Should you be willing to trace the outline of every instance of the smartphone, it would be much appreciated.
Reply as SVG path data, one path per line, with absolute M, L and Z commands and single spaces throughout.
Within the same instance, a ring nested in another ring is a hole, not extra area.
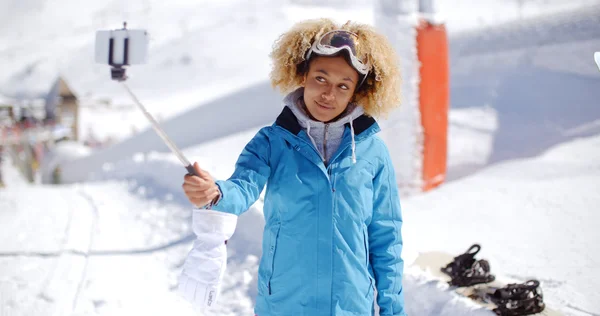
M 116 30 L 102 30 L 96 32 L 95 53 L 95 59 L 96 63 L 107 64 L 111 66 L 124 66 L 138 64 L 143 64 L 147 62 L 148 50 L 148 34 L 145 30 L 133 29 L 120 29 Z

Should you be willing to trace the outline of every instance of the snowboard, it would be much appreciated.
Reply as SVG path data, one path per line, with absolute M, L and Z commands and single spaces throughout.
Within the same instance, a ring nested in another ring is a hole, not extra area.
M 491 311 L 497 307 L 488 297 L 487 295 L 492 293 L 499 288 L 505 287 L 508 283 L 497 279 L 492 282 L 465 287 L 450 287 L 450 290 L 455 292 L 459 295 L 470 299 L 474 302 L 486 309 L 490 310 L 491 315 L 496 315 Z M 417 267 L 429 273 L 440 281 L 446 283 L 450 281 L 451 277 L 440 270 L 445 266 L 452 261 L 455 256 L 448 253 L 440 252 L 421 252 L 412 265 Z M 561 313 L 551 308 L 546 304 L 545 309 L 541 312 L 533 315 L 540 316 L 565 316 Z

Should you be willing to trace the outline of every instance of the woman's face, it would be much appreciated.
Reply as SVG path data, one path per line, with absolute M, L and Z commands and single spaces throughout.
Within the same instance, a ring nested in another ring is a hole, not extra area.
M 317 56 L 311 59 L 309 66 L 309 70 L 304 77 L 304 101 L 311 116 L 315 119 L 322 122 L 329 122 L 341 114 L 346 108 L 352 99 L 359 77 L 357 71 L 347 63 L 343 56 L 329 57 Z

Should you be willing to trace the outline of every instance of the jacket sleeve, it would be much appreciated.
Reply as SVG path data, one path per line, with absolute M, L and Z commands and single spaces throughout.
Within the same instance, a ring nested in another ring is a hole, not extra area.
M 377 171 L 373 181 L 374 199 L 372 220 L 368 228 L 369 238 L 370 260 L 376 282 L 377 294 L 377 302 L 380 308 L 380 316 L 406 316 L 402 281 L 403 277 L 404 262 L 401 256 L 403 245 L 401 227 L 403 222 L 399 197 L 395 174 L 387 148 L 384 146 L 382 162 Z
M 254 204 L 259 197 L 268 179 L 271 171 L 269 163 L 270 151 L 270 143 L 267 134 L 267 130 L 271 127 L 265 127 L 259 131 L 245 147 L 237 160 L 234 172 L 228 180 L 218 180 L 216 182 L 221 192 L 221 198 L 213 205 L 210 208 L 214 210 L 239 215 L 248 210 L 251 205 Z

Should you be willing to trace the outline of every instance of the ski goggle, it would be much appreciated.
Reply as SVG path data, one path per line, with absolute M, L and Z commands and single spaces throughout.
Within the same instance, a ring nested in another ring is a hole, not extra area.
M 311 48 L 306 55 L 306 61 L 311 57 L 312 53 L 319 55 L 329 56 L 337 54 L 343 50 L 347 51 L 354 69 L 359 73 L 364 76 L 363 80 L 368 75 L 370 68 L 368 61 L 363 61 L 357 57 L 357 48 L 361 45 L 357 34 L 343 30 L 335 30 L 325 33 L 324 35 L 314 42 Z

